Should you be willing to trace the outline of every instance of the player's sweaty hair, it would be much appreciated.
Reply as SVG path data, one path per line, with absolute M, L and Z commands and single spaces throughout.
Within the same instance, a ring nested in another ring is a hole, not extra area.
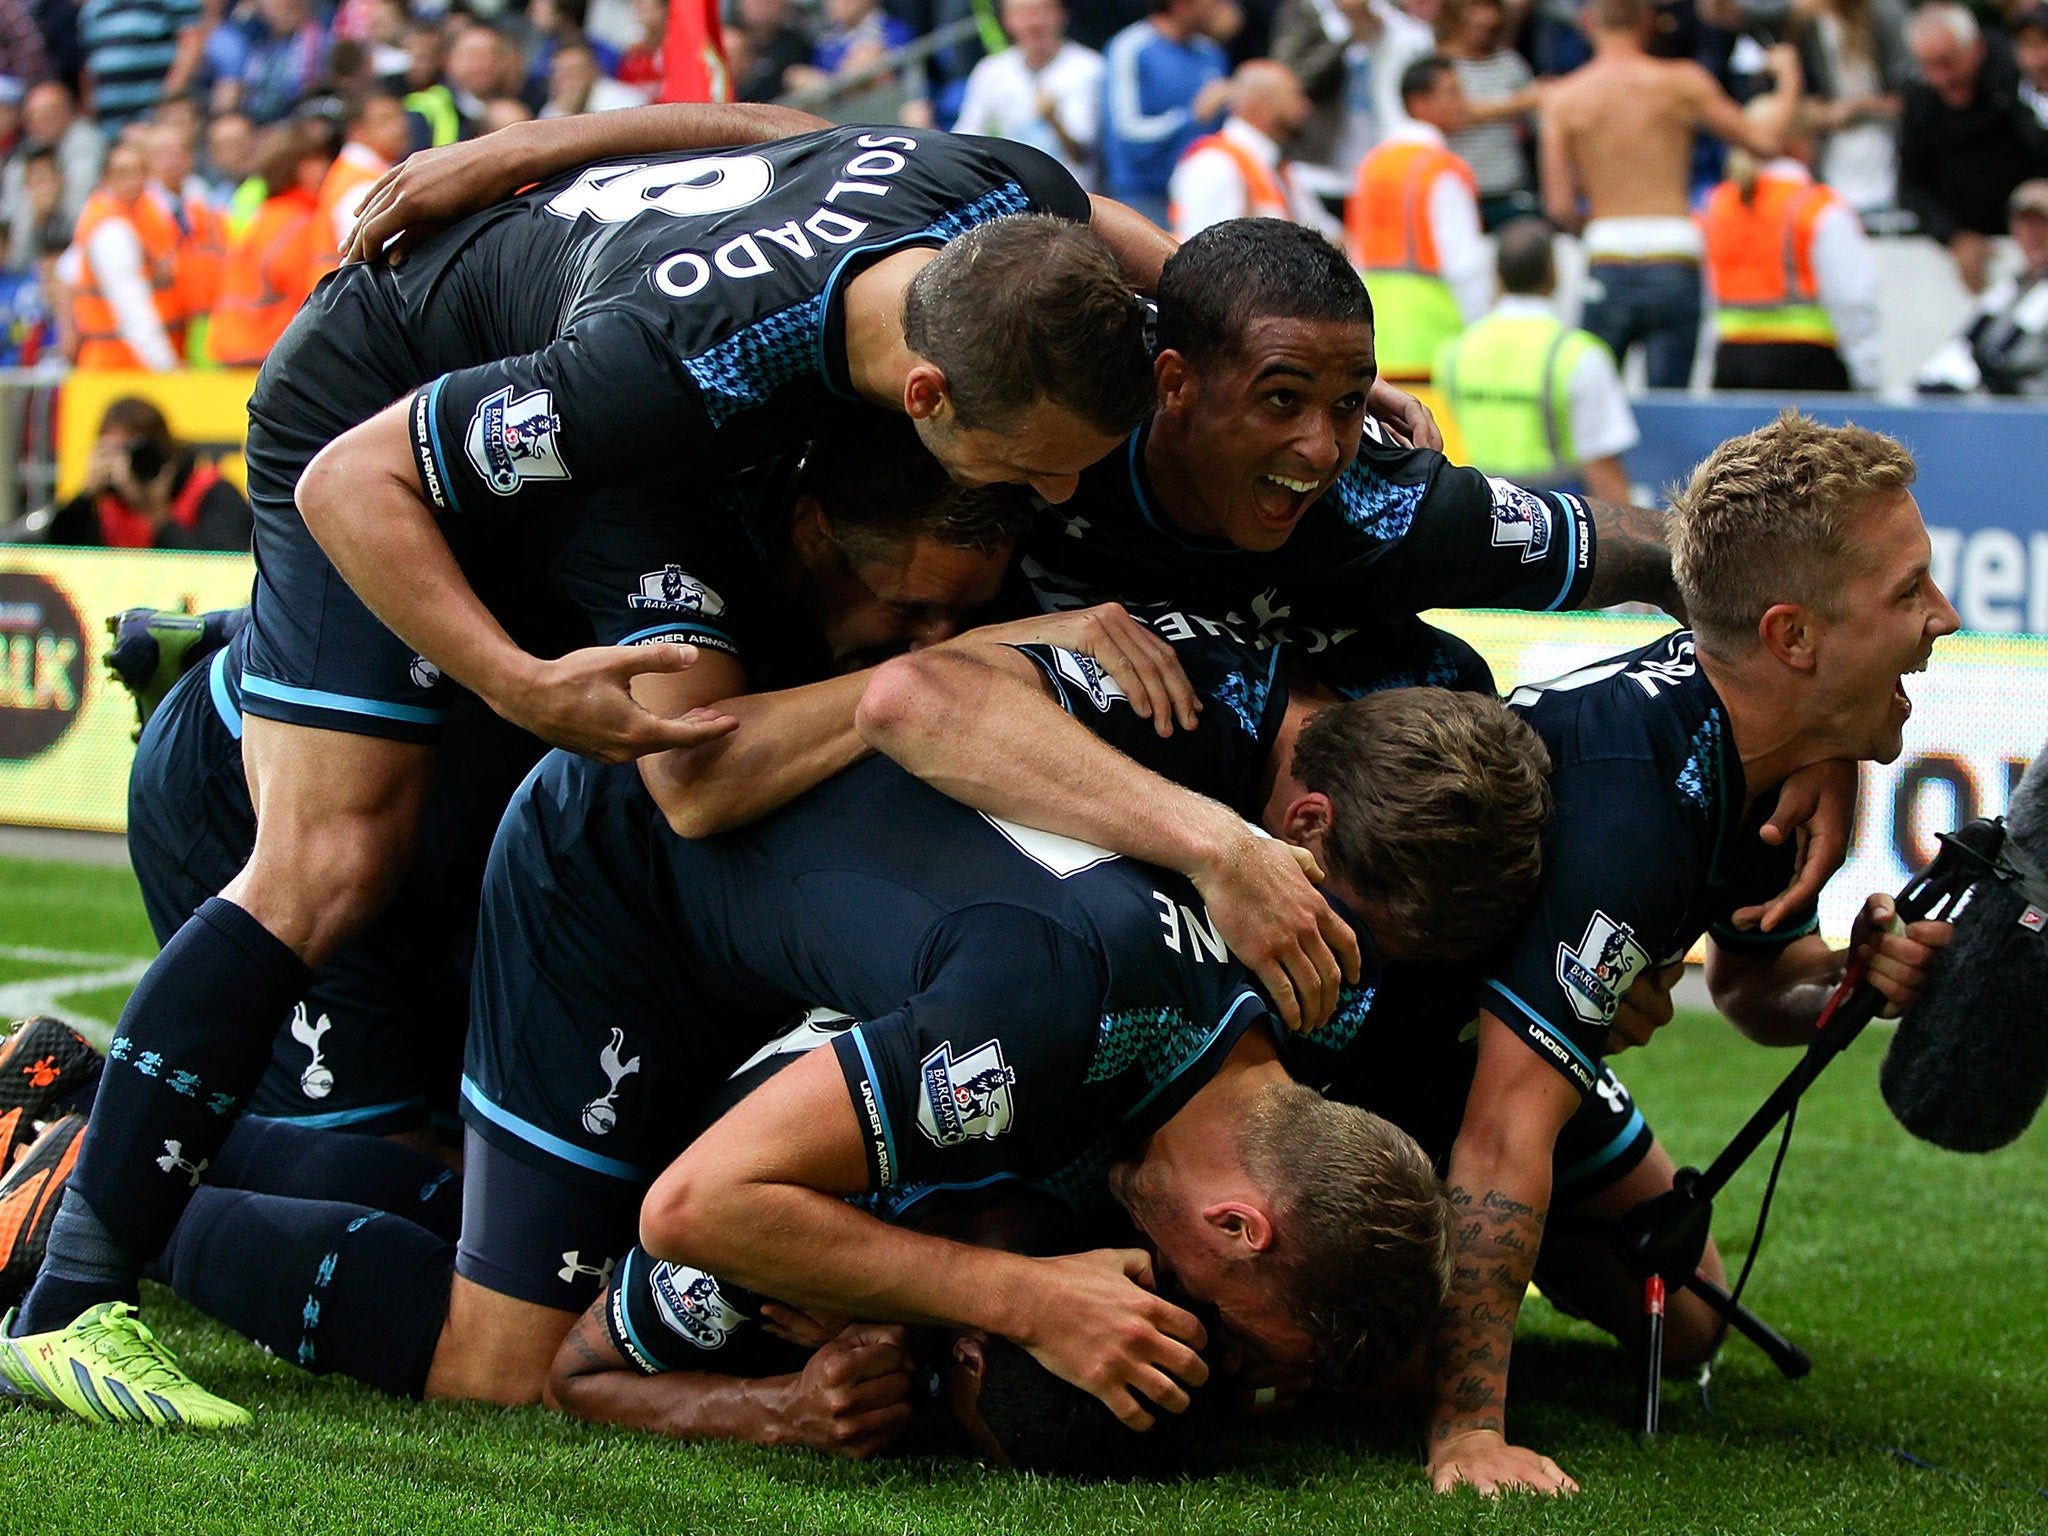
M 1387 1373 L 1408 1354 L 1444 1299 L 1450 1276 L 1452 1209 L 1445 1187 L 1422 1150 L 1407 1133 L 1362 1108 L 1333 1102 L 1303 1084 L 1270 1084 L 1252 1107 L 1239 1133 L 1239 1150 L 1246 1172 L 1271 1201 L 1276 1242 L 1250 1263 L 1268 1265 L 1270 1295 L 1316 1344 L 1319 1373 L 1335 1382 L 1363 1385 Z
M 1248 326 L 1256 319 L 1273 318 L 1372 324 L 1373 310 L 1365 286 L 1342 252 L 1307 227 L 1272 219 L 1234 219 L 1208 227 L 1190 238 L 1165 263 L 1158 290 L 1158 345 L 1181 354 L 1195 369 L 1226 363 L 1241 355 Z
M 1534 730 L 1495 698 L 1438 688 L 1400 688 L 1325 707 L 1305 722 L 1293 754 L 1293 773 L 1305 788 L 1328 796 L 1333 810 L 1325 852 L 1330 874 L 1386 906 L 1391 930 L 1407 950 L 1445 961 L 1475 957 L 1511 933 L 1535 889 L 1541 865 L 1541 835 L 1550 810 L 1549 754 Z
M 1144 303 L 1131 290 L 1128 278 L 1103 242 L 1086 227 L 1046 215 L 1017 215 L 982 224 L 949 242 L 910 282 L 904 298 L 904 337 L 910 350 L 943 370 L 959 427 L 1001 430 L 1041 399 L 1068 412 L 1106 435 L 1124 436 L 1150 415 L 1154 394 Z
M 1913 485 L 1917 469 L 1910 453 L 1891 437 L 1857 427 L 1829 427 L 1788 409 L 1775 422 L 1722 444 L 1695 468 L 1686 487 L 1673 493 L 1668 535 L 1674 576 L 1699 645 L 1711 655 L 1732 660 L 1748 655 L 1760 642 L 1757 628 L 1764 613 L 1778 603 L 1797 603 L 1834 618 L 1843 581 L 1863 555 L 1857 526 L 1872 507 Z
M 864 410 L 845 413 L 807 446 L 794 484 L 797 494 L 815 494 L 823 504 L 830 530 L 842 550 L 857 560 L 895 561 L 919 537 L 986 556 L 1005 555 L 1029 533 L 1035 513 L 1028 491 L 1015 485 L 964 488 L 951 480 L 940 463 L 923 447 L 909 418 L 892 413 Z

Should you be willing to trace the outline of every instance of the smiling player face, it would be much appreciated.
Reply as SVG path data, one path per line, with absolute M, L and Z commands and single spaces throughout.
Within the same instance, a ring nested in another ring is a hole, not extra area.
M 1362 322 L 1265 317 L 1250 321 L 1235 356 L 1197 368 L 1177 352 L 1162 353 L 1159 365 L 1161 412 L 1148 446 L 1147 467 L 1164 512 L 1186 532 L 1224 540 L 1251 552 L 1279 549 L 1307 510 L 1351 464 L 1357 453 L 1375 367 L 1372 327 Z
M 1823 704 L 1848 756 L 1882 762 L 1894 761 L 1902 751 L 1904 727 L 1913 709 L 1904 676 L 1925 668 L 1935 641 L 1959 628 L 1959 616 L 1931 578 L 1931 545 L 1914 497 L 1902 489 L 1871 508 L 1858 529 L 1859 557 L 1850 564 L 1837 596 L 1837 616 L 1824 621 L 1817 674 Z

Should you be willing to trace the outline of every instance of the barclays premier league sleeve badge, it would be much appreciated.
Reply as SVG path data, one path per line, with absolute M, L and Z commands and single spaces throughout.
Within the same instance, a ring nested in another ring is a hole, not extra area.
M 473 468 L 495 494 L 509 497 L 528 481 L 563 481 L 572 478 L 560 455 L 559 436 L 562 418 L 554 412 L 551 391 L 542 388 L 513 400 L 510 385 L 481 401 L 474 412 L 464 443 Z
M 1578 947 L 1559 943 L 1556 975 L 1573 1014 L 1583 1023 L 1604 1028 L 1610 1024 L 1634 979 L 1647 967 L 1650 958 L 1627 925 L 1596 909 Z
M 975 1140 L 991 1140 L 1010 1130 L 1014 1117 L 1013 1091 L 1017 1072 L 1005 1063 L 999 1043 L 991 1039 L 955 1060 L 950 1043 L 943 1044 L 924 1058 L 921 1067 L 923 1089 L 916 1120 L 924 1136 L 938 1147 L 951 1147 Z
M 1519 548 L 1522 564 L 1540 561 L 1549 551 L 1552 535 L 1552 510 L 1541 497 L 1504 479 L 1487 477 L 1492 493 L 1492 522 L 1491 543 L 1498 548 Z

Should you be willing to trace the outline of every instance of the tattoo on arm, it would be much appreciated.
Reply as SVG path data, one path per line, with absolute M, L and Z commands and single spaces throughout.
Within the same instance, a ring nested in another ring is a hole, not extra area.
M 1438 1317 L 1432 1340 L 1433 1374 L 1440 1387 L 1431 1440 L 1440 1444 L 1477 1429 L 1503 1433 L 1507 1370 L 1520 1301 L 1531 1276 L 1542 1235 L 1545 1212 L 1490 1189 L 1479 1197 L 1455 1185 L 1450 1197 L 1461 1213 L 1476 1216 L 1460 1228 L 1458 1260 L 1448 1296 Z
M 1672 575 L 1666 536 L 1666 515 L 1640 507 L 1588 498 L 1586 504 L 1595 528 L 1595 569 L 1582 606 L 1591 610 L 1629 601 L 1653 603 L 1682 622 L 1686 618 Z

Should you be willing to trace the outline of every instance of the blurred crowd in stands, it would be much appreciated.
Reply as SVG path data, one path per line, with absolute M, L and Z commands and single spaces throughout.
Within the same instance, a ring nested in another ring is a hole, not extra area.
M 1183 236 L 1219 219 L 1254 214 L 1303 221 L 1344 245 L 1374 291 L 1382 372 L 1413 384 L 1435 379 L 1460 411 L 1486 417 L 1502 469 L 1541 479 L 1541 458 L 1593 469 L 1634 441 L 1616 362 L 1635 349 L 1648 385 L 1683 386 L 1707 313 L 1718 387 L 1873 389 L 1880 300 L 1870 238 L 1917 231 L 1945 246 L 1977 309 L 1921 378 L 1922 389 L 2048 394 L 2048 5 L 2000 0 L 1543 0 L 1154 0 L 874 0 L 724 0 L 731 91 L 747 101 L 791 97 L 842 119 L 875 114 L 1028 141 Z M 668 12 L 658 0 L 0 0 L 0 362 L 153 369 L 257 365 L 324 270 L 370 184 L 409 152 L 540 118 L 630 106 L 659 92 Z M 1577 235 L 1588 261 L 1581 332 L 1550 314 L 1553 231 Z

